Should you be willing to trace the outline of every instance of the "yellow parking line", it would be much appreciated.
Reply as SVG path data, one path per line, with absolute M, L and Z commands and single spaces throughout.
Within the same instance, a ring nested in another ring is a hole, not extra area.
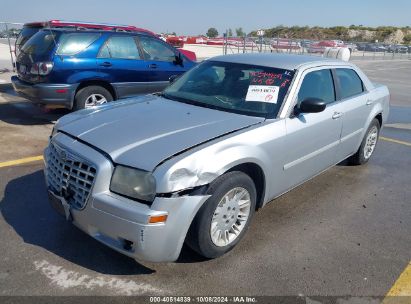
M 384 137 L 382 136 L 378 137 L 382 140 L 395 143 L 407 146 L 410 146 L 411 148 L 411 143 L 409 142 L 407 142 L 395 139 Z
M 389 291 L 386 296 L 388 297 L 395 296 L 411 296 L 411 262 L 410 262 L 405 269 L 401 274 Z
M 409 304 L 411 301 L 411 262 L 410 262 L 391 288 L 386 295 L 381 304 Z
M 0 168 L 12 166 L 24 164 L 37 161 L 43 160 L 43 156 L 36 156 L 32 157 L 29 157 L 21 159 L 8 161 L 4 162 L 0 162 Z

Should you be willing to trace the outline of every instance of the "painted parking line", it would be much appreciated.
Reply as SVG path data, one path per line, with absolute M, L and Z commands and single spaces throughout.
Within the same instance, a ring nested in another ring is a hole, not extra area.
M 14 160 L 3 162 L 0 163 L 0 168 L 13 166 L 20 165 L 24 164 L 38 161 L 43 160 L 43 156 L 33 156 L 35 157 L 30 157 Z
M 379 138 L 382 140 L 395 143 L 407 146 L 410 146 L 411 148 L 411 143 L 409 142 L 399 140 L 391 138 L 380 136 Z
M 405 269 L 401 274 L 389 291 L 386 296 L 388 297 L 401 296 L 411 296 L 411 262 L 410 262 Z

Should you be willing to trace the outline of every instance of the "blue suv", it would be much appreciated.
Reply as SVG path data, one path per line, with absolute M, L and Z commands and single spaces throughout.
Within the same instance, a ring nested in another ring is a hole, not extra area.
M 161 91 L 168 85 L 170 80 L 185 72 L 196 64 L 178 50 L 154 36 L 143 32 L 126 32 L 91 30 L 65 29 L 43 29 L 27 41 L 21 49 L 16 62 L 17 76 L 12 77 L 13 87 L 18 94 L 32 101 L 37 103 L 76 110 L 86 108 L 122 98 Z

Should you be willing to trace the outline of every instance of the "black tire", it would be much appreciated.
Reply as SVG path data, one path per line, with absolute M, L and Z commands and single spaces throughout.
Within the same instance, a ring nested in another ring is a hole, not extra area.
M 207 193 L 212 195 L 204 204 L 200 209 L 194 219 L 187 235 L 186 242 L 190 248 L 207 258 L 215 258 L 224 254 L 234 248 L 244 235 L 246 233 L 255 211 L 256 201 L 256 191 L 254 183 L 250 177 L 242 172 L 234 171 L 225 174 L 216 179 L 210 186 Z M 250 198 L 250 210 L 247 222 L 245 223 L 244 227 L 235 239 L 226 246 L 216 246 L 212 240 L 210 231 L 213 214 L 221 200 L 228 192 L 237 187 L 241 187 L 248 191 Z
M 374 118 L 368 128 L 365 134 L 360 146 L 358 150 L 355 154 L 348 158 L 349 163 L 353 165 L 362 165 L 368 162 L 372 155 L 375 150 L 375 147 L 373 150 L 371 154 L 368 158 L 365 157 L 364 152 L 364 148 L 367 142 L 367 138 L 371 130 L 376 127 L 377 129 L 377 140 L 376 144 L 377 144 L 380 131 L 380 124 L 378 120 L 379 119 Z
M 93 86 L 88 86 L 81 89 L 76 93 L 75 97 L 75 101 L 73 106 L 73 110 L 80 110 L 85 108 L 86 106 L 85 105 L 87 100 L 90 96 L 94 94 L 98 94 L 104 96 L 107 101 L 108 102 L 109 102 L 113 101 L 113 97 L 109 91 L 103 87 L 99 86 Z

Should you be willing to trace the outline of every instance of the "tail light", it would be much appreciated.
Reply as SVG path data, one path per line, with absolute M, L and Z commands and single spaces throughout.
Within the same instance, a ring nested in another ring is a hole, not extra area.
M 30 73 L 34 75 L 38 75 L 43 76 L 47 75 L 52 71 L 53 67 L 53 63 L 51 62 L 39 62 L 33 64 L 30 70 Z

